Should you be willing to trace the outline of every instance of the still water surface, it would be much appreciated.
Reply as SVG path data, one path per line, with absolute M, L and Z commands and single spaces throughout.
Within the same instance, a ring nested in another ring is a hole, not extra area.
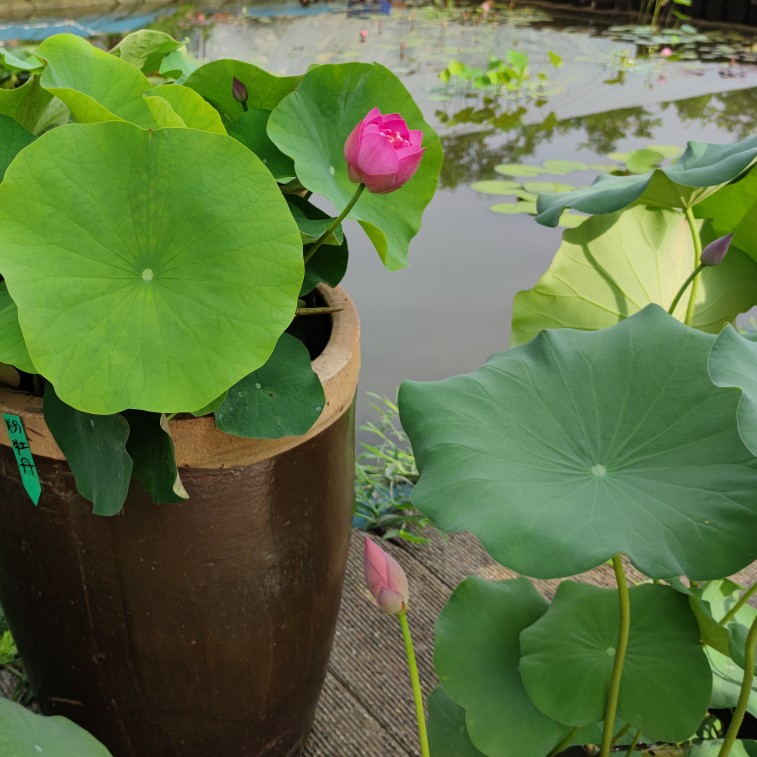
M 190 39 L 190 51 L 203 58 L 233 57 L 256 63 L 278 73 L 301 73 L 309 64 L 349 60 L 378 61 L 396 71 L 421 105 L 427 118 L 442 135 L 446 157 L 439 190 L 425 214 L 422 229 L 412 244 L 408 270 L 386 273 L 357 223 L 350 230 L 350 269 L 343 283 L 357 303 L 363 326 L 363 368 L 358 423 L 371 415 L 365 391 L 393 396 L 403 379 L 429 380 L 475 369 L 492 353 L 508 347 L 512 300 L 517 291 L 531 287 L 549 264 L 560 241 L 560 230 L 541 227 L 528 215 L 495 215 L 488 206 L 503 199 L 474 192 L 469 185 L 476 180 L 503 178 L 494 171 L 496 164 L 561 159 L 607 163 L 607 154 L 652 144 L 683 145 L 689 139 L 724 143 L 751 135 L 757 112 L 757 73 L 754 40 L 717 32 L 691 45 L 673 44 L 681 59 L 665 59 L 658 54 L 671 38 L 657 39 L 657 54 L 648 58 L 632 32 L 608 31 L 582 14 L 555 19 L 534 8 L 496 9 L 485 17 L 478 5 L 440 9 L 432 4 L 390 8 L 391 2 L 346 5 L 319 1 L 305 8 L 292 0 L 225 5 L 216 11 L 200 3 L 182 6 L 179 13 L 163 8 L 153 21 L 159 28 Z M 513 48 L 527 53 L 532 71 L 548 73 L 545 97 L 539 98 L 512 97 L 488 104 L 454 89 L 444 92 L 438 74 L 453 58 L 479 66 Z M 558 70 L 549 63 L 548 51 L 556 52 L 565 62 Z M 589 183 L 596 174 L 586 171 L 568 180 Z

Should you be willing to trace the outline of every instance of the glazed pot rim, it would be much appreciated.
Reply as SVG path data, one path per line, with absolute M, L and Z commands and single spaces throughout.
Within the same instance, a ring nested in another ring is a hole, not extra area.
M 169 423 L 176 450 L 176 460 L 179 467 L 216 468 L 236 467 L 255 463 L 272 457 L 312 438 L 328 427 L 350 408 L 354 399 L 360 364 L 359 334 L 360 326 L 356 307 L 343 288 L 319 284 L 318 289 L 327 307 L 341 309 L 331 315 L 331 335 L 325 348 L 312 364 L 324 388 L 325 404 L 320 416 L 311 429 L 302 436 L 292 436 L 275 439 L 252 439 L 230 435 L 217 429 L 212 415 L 196 418 L 176 418 Z M 43 415 L 41 397 L 9 389 L 0 389 L 0 405 L 2 412 L 19 415 L 22 419 L 33 455 L 54 459 L 66 459 L 47 429 Z M 9 441 L 6 435 L 1 435 L 0 444 L 8 447 Z

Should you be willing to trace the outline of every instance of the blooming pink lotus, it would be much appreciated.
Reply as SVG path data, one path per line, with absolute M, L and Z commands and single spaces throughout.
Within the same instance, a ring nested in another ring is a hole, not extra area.
M 422 132 L 418 130 L 409 130 L 403 118 L 397 114 L 382 115 L 378 108 L 373 108 L 355 128 L 346 140 L 344 154 L 348 164 L 349 177 L 354 182 L 364 184 L 371 193 L 385 194 L 397 190 L 413 177 L 420 164 L 425 148 L 421 147 L 422 139 Z
M 392 615 L 399 615 L 407 610 L 409 595 L 409 590 L 407 578 L 402 568 L 396 560 L 367 537 L 365 541 L 364 564 L 364 570 L 366 583 L 379 608 Z

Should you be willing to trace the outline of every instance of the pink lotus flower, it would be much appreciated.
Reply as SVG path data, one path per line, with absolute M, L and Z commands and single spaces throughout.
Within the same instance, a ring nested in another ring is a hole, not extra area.
M 660 54 L 661 56 L 665 58 L 669 57 L 673 55 L 673 52 L 671 48 L 666 46 L 661 49 Z
M 399 563 L 370 539 L 365 538 L 364 567 L 365 579 L 369 590 L 379 608 L 392 615 L 399 615 L 407 610 L 409 595 L 408 579 Z
M 425 148 L 421 147 L 422 139 L 422 132 L 418 130 L 409 130 L 405 121 L 397 114 L 382 115 L 378 108 L 373 108 L 355 128 L 346 140 L 344 154 L 348 164 L 349 177 L 353 182 L 363 183 L 370 192 L 384 194 L 397 190 L 410 180 L 418 168 Z

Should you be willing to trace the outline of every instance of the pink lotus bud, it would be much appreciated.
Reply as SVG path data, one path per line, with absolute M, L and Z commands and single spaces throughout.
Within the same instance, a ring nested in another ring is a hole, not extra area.
M 344 154 L 348 164 L 349 177 L 353 182 L 363 183 L 370 192 L 382 194 L 397 190 L 413 177 L 420 164 L 425 148 L 421 147 L 422 139 L 422 132 L 418 130 L 409 130 L 405 121 L 397 114 L 382 115 L 378 108 L 373 108 L 355 128 L 346 140 Z
M 715 266 L 722 262 L 728 250 L 733 236 L 733 232 L 709 243 L 702 252 L 700 258 L 700 262 L 706 266 Z
M 360 33 L 360 38 L 361 42 L 365 42 L 368 36 L 368 31 L 366 30 L 361 30 Z
M 239 80 L 235 77 L 233 77 L 232 86 L 232 94 L 235 101 L 242 104 L 246 103 L 248 99 L 248 90 L 244 83 Z
M 673 52 L 671 48 L 666 46 L 661 49 L 660 54 L 662 57 L 667 58 L 673 55 Z
M 394 615 L 401 614 L 407 610 L 409 595 L 407 578 L 402 568 L 396 560 L 371 540 L 366 537 L 365 542 L 364 567 L 365 579 L 369 590 L 379 608 L 388 613 Z

